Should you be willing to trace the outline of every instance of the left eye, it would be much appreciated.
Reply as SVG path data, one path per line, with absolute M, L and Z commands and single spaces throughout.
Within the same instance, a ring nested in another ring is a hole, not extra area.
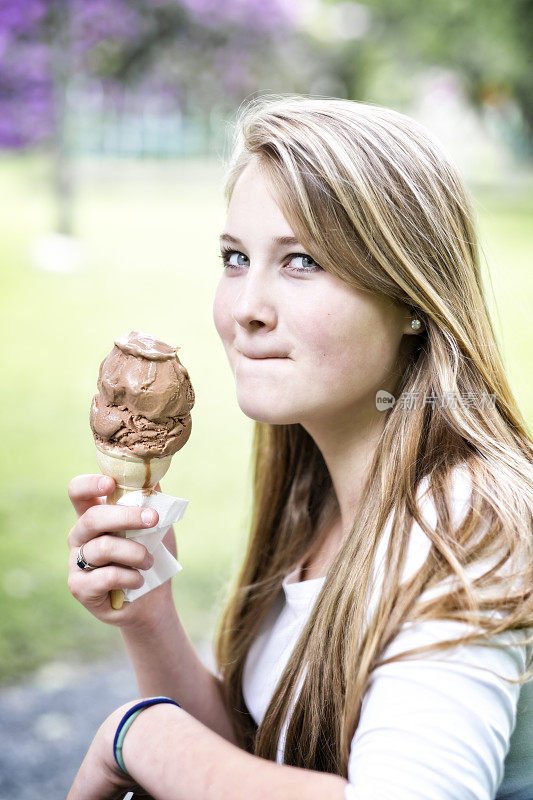
M 304 263 L 304 267 L 294 267 L 298 271 L 306 271 L 313 270 L 316 268 L 320 268 L 318 264 L 309 256 L 304 254 L 294 254 L 291 256 L 291 260 L 302 259 L 302 263 Z

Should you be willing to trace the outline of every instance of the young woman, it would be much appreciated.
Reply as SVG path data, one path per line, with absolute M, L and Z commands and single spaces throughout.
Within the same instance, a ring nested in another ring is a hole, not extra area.
M 178 618 L 169 582 L 116 612 L 109 607 L 109 590 L 142 584 L 138 569 L 150 566 L 143 546 L 105 533 L 143 526 L 139 509 L 103 505 L 114 481 L 97 475 L 75 477 L 68 489 L 79 518 L 70 535 L 70 590 L 97 618 L 120 627 L 143 695 L 175 699 L 143 709 L 122 739 L 122 769 L 114 758 L 113 738 L 131 703 L 112 714 L 99 729 L 71 789 L 69 800 L 118 797 L 129 788 L 161 800 L 300 800 L 494 800 L 495 796 L 533 797 L 532 737 L 519 737 L 533 722 L 533 703 L 527 704 L 533 640 L 532 577 L 533 446 L 506 378 L 483 295 L 477 241 L 470 204 L 460 176 L 424 127 L 392 110 L 339 99 L 274 94 L 250 101 L 240 110 L 227 183 L 228 216 L 221 236 L 223 268 L 214 303 L 214 320 L 234 375 L 239 406 L 256 421 L 253 516 L 248 549 L 216 631 L 217 676 L 202 666 Z M 81 544 L 94 571 L 79 571 L 75 558 Z

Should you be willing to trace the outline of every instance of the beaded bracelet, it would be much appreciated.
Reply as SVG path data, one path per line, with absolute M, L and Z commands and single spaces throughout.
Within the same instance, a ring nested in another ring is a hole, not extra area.
M 119 724 L 116 731 L 113 744 L 113 749 L 114 757 L 118 765 L 125 774 L 130 776 L 124 764 L 122 757 L 122 748 L 125 736 L 129 728 L 138 715 L 146 708 L 155 705 L 165 703 L 171 704 L 181 708 L 180 704 L 170 698 L 162 696 L 159 696 L 143 700 L 131 707 L 125 714 Z

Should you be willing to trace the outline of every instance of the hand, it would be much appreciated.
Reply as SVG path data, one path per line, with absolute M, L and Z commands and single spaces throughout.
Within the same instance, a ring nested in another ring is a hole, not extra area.
M 80 767 L 68 794 L 67 800 L 121 800 L 128 791 L 134 792 L 134 799 L 139 798 L 152 798 L 132 778 L 124 773 L 118 766 L 114 758 L 113 749 L 113 743 L 116 730 L 124 714 L 135 703 L 131 702 L 122 706 L 111 714 L 99 728 Z
M 78 520 L 67 536 L 70 550 L 68 586 L 73 596 L 97 618 L 109 624 L 121 627 L 131 625 L 150 626 L 160 620 L 166 608 L 173 607 L 172 593 L 170 580 L 139 598 L 133 603 L 125 603 L 120 610 L 112 609 L 109 594 L 112 589 L 133 589 L 142 587 L 143 578 L 138 569 L 146 570 L 152 566 L 154 559 L 143 544 L 109 533 L 128 530 L 153 527 L 158 522 L 158 515 L 154 510 L 116 505 L 106 505 L 105 498 L 114 491 L 115 482 L 112 478 L 100 475 L 79 475 L 72 480 L 67 491 L 78 516 Z M 76 560 L 79 548 L 83 543 L 85 560 L 98 569 L 83 572 L 77 565 Z M 172 554 L 176 555 L 175 533 L 171 527 L 163 541 Z M 151 511 L 153 521 L 145 523 L 140 516 L 143 511 Z

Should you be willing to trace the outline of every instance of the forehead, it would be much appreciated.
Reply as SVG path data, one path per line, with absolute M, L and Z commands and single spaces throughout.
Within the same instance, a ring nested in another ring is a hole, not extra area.
M 229 208 L 237 206 L 244 205 L 251 200 L 264 202 L 270 204 L 275 204 L 275 196 L 268 180 L 261 168 L 257 159 L 253 158 L 241 172 L 235 183 L 232 194 Z
M 275 236 L 295 236 L 276 201 L 275 193 L 268 179 L 264 174 L 256 158 L 252 159 L 243 170 L 236 181 L 228 208 L 227 215 L 226 230 L 237 236 L 247 231 Z
M 234 189 L 240 184 L 258 180 L 265 181 L 264 173 L 262 168 L 260 159 L 256 156 L 251 156 L 246 165 L 241 171 L 235 183 Z

